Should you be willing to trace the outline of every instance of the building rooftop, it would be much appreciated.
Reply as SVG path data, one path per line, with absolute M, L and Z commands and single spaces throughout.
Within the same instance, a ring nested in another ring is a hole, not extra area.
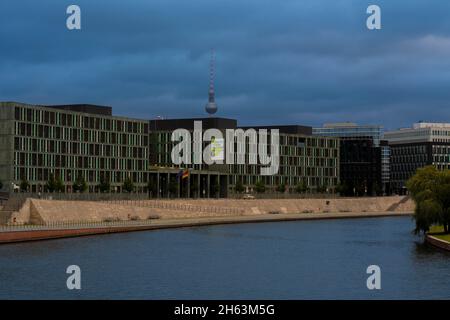
M 66 105 L 43 105 L 43 107 L 45 107 L 65 110 L 68 111 L 72 111 L 93 114 L 104 115 L 108 116 L 112 116 L 112 107 L 108 106 L 95 105 L 91 104 L 68 104 Z
M 289 134 L 291 134 L 312 135 L 312 127 L 307 126 L 295 125 L 272 125 L 266 126 L 262 125 L 264 126 L 245 126 L 241 127 L 241 126 L 238 128 L 247 129 L 252 128 L 256 130 L 263 129 L 271 130 L 272 129 L 278 129 L 280 133 Z
M 150 130 L 155 131 L 172 131 L 176 129 L 181 128 L 189 130 L 194 130 L 194 121 L 202 121 L 202 129 L 216 128 L 217 129 L 235 129 L 237 126 L 237 120 L 233 119 L 214 117 L 207 117 L 205 118 L 193 118 L 171 119 L 160 119 L 150 120 Z

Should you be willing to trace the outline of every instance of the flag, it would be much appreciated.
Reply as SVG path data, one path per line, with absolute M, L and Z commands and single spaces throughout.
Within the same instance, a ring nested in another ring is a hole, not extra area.
M 189 177 L 189 170 L 187 169 L 183 170 L 180 170 L 177 174 L 176 178 L 179 179 L 184 179 Z

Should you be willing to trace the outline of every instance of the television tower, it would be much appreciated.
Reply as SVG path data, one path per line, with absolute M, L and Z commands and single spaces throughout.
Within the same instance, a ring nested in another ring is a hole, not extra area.
M 209 87 L 208 102 L 205 107 L 206 112 L 211 115 L 215 114 L 217 112 L 218 108 L 215 102 L 214 80 L 215 78 L 215 55 L 214 50 L 211 50 L 210 71 L 210 80 Z

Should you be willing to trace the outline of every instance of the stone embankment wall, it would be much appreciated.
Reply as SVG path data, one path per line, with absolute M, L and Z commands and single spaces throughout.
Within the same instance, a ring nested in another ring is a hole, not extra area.
M 426 235 L 426 238 L 425 238 L 428 243 L 434 246 L 447 251 L 450 251 L 450 243 L 446 241 L 442 240 L 431 235 Z
M 22 208 L 11 216 L 10 223 L 17 224 L 42 224 L 54 222 L 74 222 L 78 221 L 99 222 L 122 220 L 143 220 L 155 218 L 168 219 L 238 216 L 260 215 L 272 213 L 297 214 L 302 213 L 362 212 L 414 212 L 414 204 L 412 200 L 406 197 L 395 196 L 391 197 L 351 198 L 321 199 L 269 199 L 259 200 L 221 199 L 215 200 L 211 199 L 199 200 L 182 199 L 176 200 L 152 200 L 108 202 L 70 201 L 27 199 Z

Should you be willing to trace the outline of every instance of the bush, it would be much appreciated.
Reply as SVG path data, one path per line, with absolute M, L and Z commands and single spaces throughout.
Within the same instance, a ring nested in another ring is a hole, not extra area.
M 281 193 L 285 193 L 286 189 L 286 185 L 283 183 L 279 185 L 278 185 L 276 189 L 277 192 Z
M 81 175 L 79 175 L 76 179 L 74 183 L 73 182 L 73 187 L 72 187 L 74 192 L 78 192 L 82 193 L 86 191 L 88 188 L 87 184 L 83 176 Z
M 258 181 L 257 181 L 255 185 L 255 189 L 257 193 L 264 193 L 266 189 L 266 187 L 262 181 L 260 180 Z
M 110 192 L 111 188 L 110 183 L 106 178 L 102 176 L 100 179 L 100 182 L 97 187 L 100 193 L 106 193 Z
M 134 188 L 134 184 L 130 177 L 127 177 L 124 182 L 122 187 L 122 191 L 124 191 L 129 193 L 133 192 Z
M 29 183 L 26 179 L 22 179 L 20 183 L 20 190 L 23 192 L 27 192 L 29 187 Z
M 240 180 L 239 179 L 236 183 L 235 188 L 236 193 L 241 193 L 245 191 L 245 187 L 244 186 Z
M 308 189 L 307 185 L 303 182 L 298 184 L 297 184 L 295 188 L 296 192 L 300 194 L 305 193 L 306 193 Z
M 149 220 L 160 219 L 160 216 L 156 214 L 152 214 L 150 215 L 149 215 L 147 219 Z
M 140 220 L 140 217 L 138 216 L 131 216 L 130 219 L 131 221 L 135 221 Z

